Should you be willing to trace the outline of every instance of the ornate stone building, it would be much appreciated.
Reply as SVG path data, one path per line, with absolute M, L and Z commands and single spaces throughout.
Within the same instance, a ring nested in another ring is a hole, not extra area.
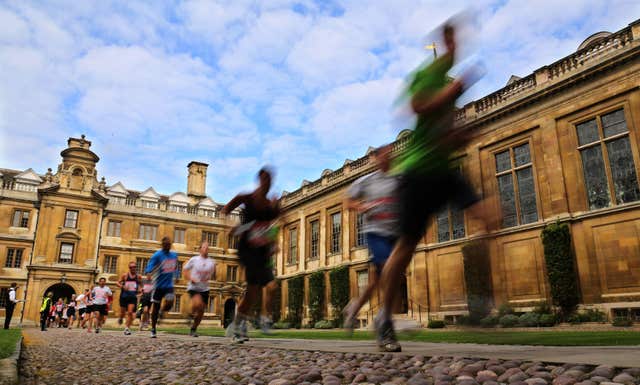
M 188 193 L 177 192 L 169 196 L 159 194 L 151 187 L 142 192 L 127 190 L 120 181 L 107 188 L 104 178 L 98 180 L 96 166 L 100 158 L 90 150 L 91 142 L 83 138 L 69 138 L 67 148 L 61 152 L 62 162 L 54 174 L 50 168 L 45 175 L 39 175 L 30 169 L 23 172 L 1 169 L 2 187 L 0 191 L 0 255 L 4 256 L 0 270 L 0 285 L 3 296 L 12 281 L 19 284 L 18 297 L 25 298 L 24 320 L 37 320 L 42 295 L 51 290 L 55 298 L 62 297 L 69 298 L 72 293 L 80 293 L 101 277 L 105 277 L 116 294 L 113 309 L 118 310 L 116 281 L 132 260 L 138 264 L 138 271 L 142 271 L 153 252 L 160 248 L 160 240 L 166 234 L 174 240 L 174 249 L 179 255 L 178 267 L 181 273 L 182 264 L 197 252 L 201 239 L 207 239 L 210 245 L 210 255 L 217 260 L 216 278 L 212 281 L 212 297 L 205 317 L 214 324 L 232 316 L 236 302 L 243 290 L 241 283 L 242 273 L 235 254 L 235 239 L 229 236 L 230 228 L 218 214 L 222 206 L 205 195 L 207 164 L 192 161 L 188 166 Z M 180 275 L 176 282 L 177 300 L 173 310 L 175 318 L 188 310 L 188 295 L 185 295 L 186 284 Z M 230 221 L 236 221 L 240 218 L 235 212 Z
M 456 124 L 475 130 L 474 140 L 459 155 L 463 171 L 480 195 L 489 200 L 494 211 L 501 219 L 501 229 L 489 235 L 493 300 L 495 307 L 507 303 L 522 311 L 550 298 L 540 231 L 550 222 L 561 221 L 570 224 L 582 305 L 621 313 L 630 312 L 640 317 L 640 139 L 640 19 L 616 33 L 600 32 L 588 38 L 572 53 L 521 78 L 513 75 L 506 86 L 459 109 L 456 115 Z M 343 207 L 344 192 L 349 184 L 373 169 L 366 155 L 354 161 L 347 160 L 338 170 L 325 170 L 315 182 L 304 181 L 299 189 L 284 196 L 282 202 L 285 212 L 277 262 L 278 275 L 283 278 L 283 310 L 286 306 L 286 278 L 321 270 L 326 271 L 338 265 L 349 265 L 352 297 L 365 287 L 368 279 L 367 251 L 360 233 L 358 216 Z M 408 270 L 402 311 L 422 322 L 429 318 L 452 319 L 467 312 L 461 248 L 480 228 L 463 213 L 446 209 L 433 218 Z M 377 297 L 360 314 L 363 323 L 369 322 L 379 303 Z M 394 151 L 400 151 L 406 144 L 410 133 L 402 132 L 394 143 Z

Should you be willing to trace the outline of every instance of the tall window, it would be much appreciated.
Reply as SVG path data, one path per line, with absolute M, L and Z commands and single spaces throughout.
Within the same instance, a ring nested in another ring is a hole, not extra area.
M 210 297 L 208 303 L 206 313 L 215 314 L 216 309 L 215 299 L 212 297 Z
M 231 249 L 238 249 L 239 237 L 239 236 L 233 234 L 229 234 L 228 239 L 228 248 Z
M 121 222 L 119 221 L 114 221 L 110 220 L 108 223 L 107 234 L 107 236 L 116 237 L 120 237 L 121 231 Z
M 117 273 L 117 264 L 118 256 L 112 255 L 106 255 L 105 257 L 103 269 L 104 273 L 115 274 Z
M 72 243 L 61 243 L 59 258 L 59 262 L 62 263 L 72 263 L 73 259 L 74 244 Z
M 142 274 L 144 274 L 145 269 L 147 268 L 147 264 L 149 263 L 149 258 L 139 257 L 137 257 L 136 260 L 136 270 Z
M 496 175 L 500 197 L 502 216 L 502 227 L 505 228 L 538 221 L 538 215 L 532 165 L 530 153 L 530 148 L 528 143 L 524 143 L 510 148 L 495 155 L 496 167 Z
M 310 222 L 310 251 L 309 260 L 315 260 L 319 258 L 319 251 L 320 231 L 320 227 L 319 220 L 314 220 Z
M 183 263 L 183 261 L 177 261 L 176 268 L 174 276 L 176 280 L 177 280 L 181 279 L 182 275 Z
M 175 228 L 174 231 L 174 243 L 186 244 L 185 243 L 185 234 L 186 230 L 183 228 Z
M 356 216 L 356 247 L 359 247 L 366 246 L 366 235 L 363 230 L 364 230 L 364 214 L 362 213 L 357 213 Z
M 153 240 L 153 241 L 157 240 L 157 234 L 158 226 L 156 225 L 141 224 L 140 226 L 139 233 L 139 239 L 149 240 Z
M 172 312 L 179 313 L 181 310 L 181 296 L 180 294 L 176 294 L 175 296 Z
M 29 220 L 29 216 L 30 212 L 25 210 L 15 210 L 14 213 L 12 221 L 12 227 L 20 227 L 27 228 L 28 226 Z
M 237 282 L 237 271 L 238 267 L 236 266 L 227 266 L 227 281 L 232 282 Z
M 288 234 L 289 238 L 289 243 L 287 259 L 287 264 L 294 264 L 297 262 L 298 254 L 298 236 L 297 228 L 289 228 Z
M 0 288 L 0 307 L 2 308 L 6 308 L 7 302 L 9 295 L 8 293 L 9 289 L 10 288 Z
M 202 241 L 207 241 L 210 247 L 217 247 L 218 236 L 218 232 L 213 232 L 203 231 L 202 234 Z
M 608 207 L 612 204 L 620 204 L 640 200 L 640 191 L 630 143 L 629 132 L 625 118 L 623 108 L 609 113 L 601 115 L 576 125 L 578 140 L 578 149 L 581 155 L 587 199 L 590 210 Z
M 357 271 L 357 279 L 358 295 L 361 295 L 366 289 L 368 285 L 369 274 L 367 269 L 363 269 L 365 270 L 361 270 Z
M 23 253 L 24 249 L 8 248 L 7 251 L 7 257 L 5 263 L 5 267 L 8 268 L 21 268 Z
M 69 228 L 77 228 L 78 211 L 74 210 L 66 210 L 65 217 L 64 227 Z
M 340 211 L 335 213 L 331 214 L 330 219 L 331 230 L 330 247 L 330 253 L 339 253 L 341 250 L 341 215 Z

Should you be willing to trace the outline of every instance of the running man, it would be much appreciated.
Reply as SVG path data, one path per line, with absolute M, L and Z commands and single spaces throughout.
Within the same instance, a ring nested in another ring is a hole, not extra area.
M 363 230 L 371 257 L 370 261 L 373 268 L 369 272 L 369 283 L 366 289 L 356 300 L 352 300 L 345 308 L 343 312 L 345 320 L 344 325 L 348 330 L 352 331 L 356 317 L 359 311 L 369 299 L 374 290 L 378 286 L 379 276 L 394 246 L 398 236 L 398 204 L 397 199 L 398 177 L 390 173 L 392 145 L 384 145 L 372 152 L 372 157 L 378 169 L 371 173 L 360 178 L 353 183 L 347 192 L 346 206 L 364 215 Z
M 149 322 L 151 305 L 151 297 L 153 290 L 153 281 L 150 276 L 151 275 L 146 275 L 142 282 L 142 293 L 140 301 L 141 303 L 141 313 L 139 330 L 141 331 L 145 328 L 149 326 Z
M 62 327 L 63 323 L 62 318 L 65 305 L 63 299 L 59 298 L 55 306 L 55 318 L 57 325 L 58 328 Z
M 72 328 L 73 324 L 76 319 L 76 312 L 77 302 L 76 295 L 72 294 L 71 298 L 67 306 L 68 328 L 70 331 Z
M 124 332 L 125 335 L 131 335 L 130 329 L 132 324 L 137 304 L 137 296 L 141 290 L 142 286 L 140 277 L 136 272 L 137 267 L 135 262 L 130 262 L 128 267 L 129 271 L 121 276 L 117 284 L 121 290 L 119 303 L 120 307 L 120 316 L 118 320 L 118 324 L 122 324 L 122 320 L 126 312 L 126 320 Z
M 145 270 L 145 274 L 152 274 L 154 281 L 154 288 L 152 294 L 151 320 L 152 324 L 151 334 L 151 338 L 157 338 L 156 328 L 160 312 L 165 312 L 171 310 L 175 298 L 173 282 L 177 265 L 177 253 L 171 251 L 172 243 L 171 239 L 167 236 L 162 238 L 162 249 L 153 254 Z M 161 308 L 161 303 L 164 298 L 164 302 Z
M 244 212 L 242 224 L 235 233 L 240 235 L 238 250 L 239 261 L 244 265 L 247 284 L 247 289 L 238 307 L 234 320 L 228 330 L 233 333 L 233 342 L 240 343 L 248 340 L 247 329 L 247 324 L 251 319 L 249 312 L 256 301 L 263 287 L 267 287 L 265 303 L 261 312 L 261 322 L 263 330 L 268 330 L 271 320 L 267 312 L 270 308 L 274 290 L 278 287 L 269 283 L 275 280 L 271 265 L 271 260 L 275 238 L 272 233 L 273 223 L 278 217 L 280 210 L 277 198 L 268 199 L 267 195 L 271 187 L 272 175 L 265 167 L 258 172 L 259 185 L 256 190 L 248 194 L 240 194 L 233 198 L 222 210 L 223 215 L 227 215 L 238 206 L 244 205 Z
M 93 304 L 93 311 L 94 325 L 95 333 L 100 333 L 101 329 L 105 322 L 108 314 L 108 298 L 113 295 L 111 290 L 106 284 L 106 279 L 103 277 L 98 280 L 98 286 L 93 288 L 92 292 Z
M 450 81 L 447 74 L 454 63 L 456 45 L 453 26 L 447 23 L 442 30 L 447 52 L 416 72 L 407 92 L 411 100 L 411 106 L 417 117 L 416 126 L 411 137 L 411 141 L 405 151 L 401 154 L 395 167 L 402 175 L 399 193 L 400 213 L 400 237 L 382 272 L 383 302 L 375 322 L 376 331 L 380 350 L 390 352 L 402 351 L 397 341 L 391 318 L 391 312 L 402 277 L 425 230 L 430 216 L 450 202 L 460 209 L 469 208 L 467 214 L 479 220 L 485 217 L 485 210 L 478 205 L 479 200 L 470 185 L 461 177 L 451 159 L 453 152 L 462 147 L 470 138 L 469 133 L 453 129 L 453 122 L 456 100 L 468 86 L 477 80 L 479 74 L 477 69 L 466 72 L 461 79 Z
M 191 298 L 191 310 L 193 318 L 190 331 L 190 336 L 195 337 L 199 337 L 196 331 L 202 319 L 209 300 L 209 281 L 215 273 L 215 261 L 207 255 L 209 246 L 207 242 L 203 241 L 200 247 L 199 254 L 191 258 L 183 268 L 185 279 L 189 282 L 187 288 L 189 294 Z

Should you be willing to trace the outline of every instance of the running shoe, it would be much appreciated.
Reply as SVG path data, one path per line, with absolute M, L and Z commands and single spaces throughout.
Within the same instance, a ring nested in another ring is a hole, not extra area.
M 96 334 L 100 333 L 100 328 L 96 328 L 95 331 Z
M 196 331 L 195 329 L 191 329 L 189 335 L 192 337 L 199 337 L 199 336 Z
M 260 319 L 260 325 L 262 333 L 267 334 L 271 334 L 271 330 L 273 323 L 272 319 L 269 317 L 265 316 L 261 316 Z
M 151 329 L 151 338 L 157 338 L 157 336 L 156 329 Z
M 127 328 L 125 328 L 124 333 L 124 335 L 130 335 L 132 334 L 130 330 Z
M 401 352 L 401 347 L 398 342 L 393 327 L 393 322 L 390 320 L 386 320 L 377 322 L 376 329 L 376 337 L 378 344 L 379 351 L 384 352 Z
M 247 319 L 243 319 L 241 323 L 240 332 L 240 337 L 242 340 L 242 342 L 249 341 L 248 334 L 248 321 Z
M 232 342 L 234 344 L 241 344 L 245 342 L 245 341 L 242 337 L 233 335 Z

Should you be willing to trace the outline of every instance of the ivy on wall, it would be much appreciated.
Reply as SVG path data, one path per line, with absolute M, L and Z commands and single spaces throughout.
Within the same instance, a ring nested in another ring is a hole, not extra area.
M 338 320 L 338 324 L 342 325 L 342 309 L 347 305 L 350 298 L 350 289 L 349 268 L 346 266 L 340 266 L 331 270 L 329 274 L 331 289 L 331 299 L 330 297 L 331 304 L 334 310 L 334 318 Z
M 304 291 L 304 276 L 300 275 L 289 279 L 288 282 L 288 320 L 293 326 L 298 328 L 301 326 Z
M 491 269 L 488 245 L 486 241 L 477 241 L 466 244 L 462 248 L 464 274 L 467 296 L 467 303 L 469 314 L 469 322 L 473 324 L 477 324 L 490 313 L 492 304 L 492 294 Z
M 325 276 L 323 271 L 318 271 L 313 273 L 309 277 L 309 308 L 311 320 L 313 324 L 323 319 L 325 299 Z
M 561 314 L 565 317 L 574 311 L 580 300 L 578 290 L 575 267 L 572 249 L 570 229 L 567 224 L 554 223 L 546 226 L 542 232 L 542 239 L 547 273 L 550 286 L 553 303 L 561 309 Z

